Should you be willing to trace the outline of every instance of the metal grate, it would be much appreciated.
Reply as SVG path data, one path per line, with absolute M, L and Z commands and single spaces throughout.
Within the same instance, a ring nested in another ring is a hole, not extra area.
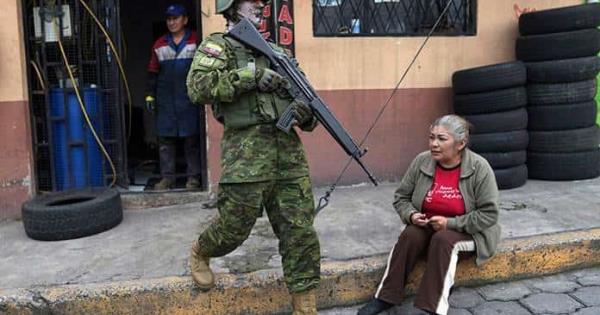
M 420 36 L 427 35 L 443 10 L 450 0 L 313 0 L 313 28 L 314 36 Z M 460 36 L 476 34 L 476 0 L 453 0 L 446 15 L 442 19 L 433 36 Z
M 105 185 L 112 181 L 112 173 L 107 160 L 90 148 L 96 144 L 91 138 L 88 126 L 72 118 L 78 114 L 72 115 L 75 105 L 79 108 L 58 43 L 58 37 L 64 47 L 67 58 L 76 78 L 85 105 L 91 112 L 90 117 L 117 170 L 117 183 L 126 185 L 125 165 L 124 104 L 121 81 L 114 56 L 110 50 L 105 36 L 79 0 L 53 0 L 49 1 L 25 1 L 23 7 L 27 54 L 29 61 L 28 73 L 30 98 L 30 108 L 32 120 L 37 182 L 39 191 L 51 191 L 79 187 Z M 119 47 L 119 0 L 85 0 L 107 30 L 114 43 Z M 73 171 L 74 155 L 68 152 L 74 148 L 78 150 L 78 160 L 86 162 L 83 171 L 86 179 L 77 178 L 79 173 Z M 78 137 L 63 136 L 72 134 L 74 129 L 78 130 Z

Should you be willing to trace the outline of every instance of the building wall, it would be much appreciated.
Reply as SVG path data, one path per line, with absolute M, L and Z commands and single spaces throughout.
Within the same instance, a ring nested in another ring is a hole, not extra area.
M 452 112 L 451 76 L 453 72 L 462 69 L 514 60 L 515 39 L 518 35 L 518 22 L 512 6 L 516 3 L 523 7 L 534 7 L 540 10 L 547 8 L 579 4 L 579 0 L 530 0 L 512 1 L 478 0 L 477 35 L 460 37 L 432 37 L 388 106 L 384 115 L 364 144 L 370 150 L 363 160 L 380 180 L 396 180 L 400 178 L 415 155 L 426 148 L 428 127 L 434 118 Z M 425 37 L 314 37 L 312 29 L 312 1 L 294 1 L 295 37 L 296 56 L 311 82 L 355 140 L 360 142 Z M 326 133 L 322 127 L 312 133 L 302 135 L 309 160 L 313 182 L 318 185 L 328 184 L 334 181 L 347 160 L 343 152 Z M 218 143 L 223 129 L 212 119 L 208 117 L 209 151 L 209 175 L 211 184 L 218 183 L 219 167 L 219 152 Z M 203 30 L 205 35 L 224 29 L 224 19 L 214 13 L 214 0 L 202 0 L 203 15 Z M 342 182 L 347 184 L 369 181 L 358 167 L 354 164 L 345 175 Z
M 21 22 L 21 8 L 19 0 L 3 0 L 0 7 L 0 68 L 0 119 L 0 221 L 9 218 L 15 218 L 20 216 L 21 203 L 31 196 L 34 187 L 33 176 L 32 141 L 31 136 L 27 87 L 24 40 Z
M 513 3 L 540 9 L 579 4 L 579 0 L 526 0 L 512 1 L 478 0 L 478 34 L 473 37 L 436 37 L 432 38 L 388 107 L 387 111 L 365 144 L 370 150 L 364 160 L 379 178 L 392 181 L 401 177 L 411 159 L 420 151 L 426 149 L 427 126 L 437 116 L 451 112 L 450 78 L 453 72 L 460 69 L 506 61 L 514 59 L 514 40 L 517 35 L 517 22 L 512 7 Z M 423 39 L 422 37 L 336 38 L 315 38 L 312 34 L 312 1 L 295 1 L 295 24 L 296 56 L 313 84 L 342 123 L 357 141 L 361 139 L 389 95 Z M 20 0 L 3 0 L 0 6 L 0 118 L 0 219 L 19 217 L 21 204 L 34 193 L 32 141 L 26 75 L 28 63 L 25 53 Z M 320 185 L 332 182 L 346 160 L 345 155 L 321 128 L 310 134 L 302 134 L 311 167 L 314 183 Z M 216 185 L 219 175 L 219 142 L 223 129 L 209 117 L 207 126 L 210 182 Z M 224 20 L 214 13 L 214 0 L 197 0 L 202 2 L 204 35 L 224 29 Z M 367 179 L 354 165 L 343 179 L 344 184 L 362 182 Z

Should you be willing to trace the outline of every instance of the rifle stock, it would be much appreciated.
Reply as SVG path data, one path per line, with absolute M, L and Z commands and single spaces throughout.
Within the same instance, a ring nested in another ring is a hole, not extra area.
M 300 100 L 309 105 L 318 120 L 345 152 L 355 160 L 367 175 L 373 184 L 377 186 L 378 184 L 376 180 L 360 159 L 367 151 L 360 148 L 338 121 L 328 107 L 319 96 L 303 74 L 297 68 L 287 55 L 276 52 L 249 21 L 244 18 L 229 31 L 228 35 L 238 41 L 265 56 L 270 60 L 272 69 L 287 79 L 290 83 L 289 93 L 295 99 Z M 280 116 L 277 127 L 283 131 L 289 132 L 294 124 L 292 110 L 289 106 Z

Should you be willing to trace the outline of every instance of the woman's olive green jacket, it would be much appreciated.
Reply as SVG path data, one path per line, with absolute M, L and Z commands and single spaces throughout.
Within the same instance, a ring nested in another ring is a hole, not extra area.
M 466 148 L 462 153 L 460 170 L 459 188 L 465 204 L 465 214 L 452 218 L 448 218 L 447 228 L 472 235 L 475 242 L 477 254 L 476 262 L 479 266 L 495 254 L 500 238 L 501 231 L 498 221 L 499 212 L 498 207 L 498 200 L 499 194 L 494 174 L 490 165 L 484 158 Z M 436 161 L 432 159 L 430 152 L 426 151 L 421 153 L 413 160 L 395 193 L 394 206 L 405 224 L 410 224 L 410 217 L 412 213 L 421 211 L 421 207 L 426 194 L 431 187 L 436 165 Z

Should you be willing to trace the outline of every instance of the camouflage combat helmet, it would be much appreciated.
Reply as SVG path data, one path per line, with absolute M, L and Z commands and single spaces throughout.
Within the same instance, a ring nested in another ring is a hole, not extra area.
M 217 0 L 215 1 L 216 13 L 221 14 L 227 10 L 234 4 L 235 0 Z
M 233 6 L 236 1 L 237 0 L 215 0 L 216 13 L 218 14 L 222 14 Z M 263 0 L 262 3 L 267 4 L 271 2 L 271 0 Z

